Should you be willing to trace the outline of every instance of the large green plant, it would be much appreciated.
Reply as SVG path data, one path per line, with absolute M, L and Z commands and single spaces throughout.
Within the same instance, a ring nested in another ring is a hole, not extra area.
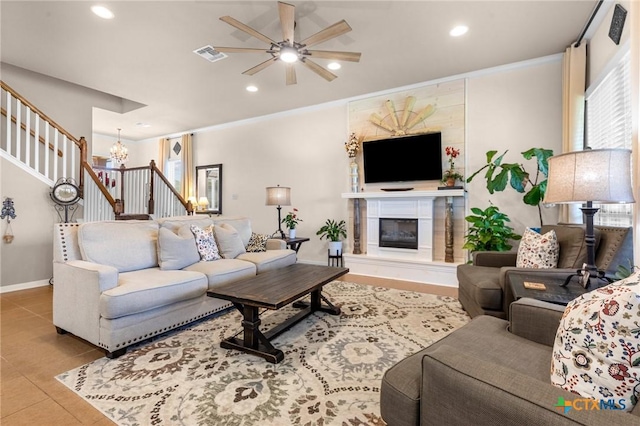
M 505 223 L 510 221 L 507 215 L 499 211 L 498 207 L 492 205 L 484 210 L 475 207 L 470 210 L 476 215 L 469 215 L 464 219 L 471 224 L 465 237 L 465 243 L 462 248 L 473 251 L 507 251 L 511 249 L 510 240 L 517 240 L 522 239 L 520 235 L 514 233 L 512 228 Z
M 535 157 L 536 158 L 537 170 L 533 180 L 522 164 L 516 163 L 503 163 L 504 156 L 507 154 L 508 150 L 496 157 L 497 151 L 493 150 L 487 152 L 486 157 L 487 163 L 468 178 L 467 183 L 471 182 L 476 175 L 486 169 L 485 178 L 487 183 L 486 186 L 491 195 L 496 191 L 504 191 L 508 184 L 519 193 L 524 193 L 523 200 L 526 205 L 537 206 L 539 215 L 540 226 L 543 225 L 541 206 L 542 201 L 546 192 L 548 171 L 548 158 L 553 156 L 553 151 L 541 148 L 533 148 L 521 153 L 526 160 L 530 160 Z
M 331 219 L 328 219 L 325 224 L 317 231 L 316 235 L 320 235 L 320 239 L 325 238 L 330 241 L 335 242 L 340 241 L 340 237 L 347 238 L 346 228 L 346 224 L 344 220 L 338 222 Z

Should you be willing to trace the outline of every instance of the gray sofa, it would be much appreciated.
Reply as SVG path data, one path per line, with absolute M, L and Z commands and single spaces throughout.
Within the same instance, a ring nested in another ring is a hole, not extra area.
M 516 268 L 517 252 L 476 252 L 472 254 L 472 264 L 457 265 L 458 297 L 462 305 L 472 318 L 481 315 L 490 315 L 506 320 L 510 305 L 514 299 L 508 284 L 509 274 L 527 272 L 527 276 L 536 275 L 543 283 L 546 278 L 564 278 L 579 269 L 586 260 L 586 246 L 584 240 L 584 227 L 569 225 L 545 225 L 540 232 L 545 233 L 552 229 L 556 232 L 560 249 L 557 269 L 534 269 Z M 633 260 L 633 237 L 632 228 L 604 226 L 596 226 L 595 232 L 596 242 L 595 262 L 599 269 L 604 270 L 608 276 L 614 275 L 619 265 L 630 267 L 629 262 Z M 603 280 L 602 285 L 607 284 Z
M 250 219 L 243 217 L 218 217 L 187 216 L 153 221 L 112 221 L 75 224 L 56 224 L 54 231 L 53 323 L 59 333 L 69 332 L 105 350 L 108 357 L 113 358 L 124 354 L 127 346 L 231 307 L 229 302 L 206 296 L 206 292 L 216 286 L 256 275 L 262 272 L 291 265 L 296 262 L 296 252 L 287 248 L 283 240 L 268 239 L 265 251 L 239 253 L 248 245 L 252 232 Z M 222 260 L 201 261 L 194 238 L 189 228 L 192 223 L 202 228 L 215 224 L 214 230 L 225 228 L 227 245 L 236 251 Z
M 582 411 L 573 409 L 566 413 L 555 407 L 560 397 L 572 401 L 577 395 L 551 385 L 550 372 L 553 342 L 564 308 L 561 306 L 524 298 L 511 304 L 510 322 L 490 316 L 480 316 L 427 348 L 402 360 L 385 373 L 381 387 L 381 416 L 388 426 L 443 425 L 640 425 L 640 403 L 629 413 L 611 410 Z

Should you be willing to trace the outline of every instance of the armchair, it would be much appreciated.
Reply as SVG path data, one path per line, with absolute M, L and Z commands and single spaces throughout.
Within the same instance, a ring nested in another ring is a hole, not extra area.
M 515 272 L 525 272 L 539 276 L 540 281 L 544 282 L 546 278 L 563 278 L 577 271 L 586 260 L 586 247 L 584 241 L 584 228 L 577 225 L 545 225 L 540 232 L 545 233 L 552 229 L 556 232 L 560 248 L 559 253 L 558 268 L 535 270 L 515 267 L 517 252 L 473 252 L 471 264 L 463 264 L 457 266 L 458 296 L 463 307 L 471 317 L 488 314 L 506 320 L 510 305 L 514 299 L 508 284 L 509 274 Z M 633 244 L 631 228 L 603 226 L 596 226 L 596 265 L 609 276 L 614 274 L 619 265 L 628 266 L 633 259 Z
M 384 421 L 390 426 L 459 424 L 488 425 L 542 424 L 565 425 L 640 425 L 640 403 L 630 413 L 605 410 L 570 410 L 566 413 L 555 407 L 560 397 L 569 400 L 576 399 L 577 395 L 551 385 L 550 370 L 553 342 L 564 308 L 560 306 L 531 299 L 521 299 L 511 304 L 510 322 L 490 316 L 481 316 L 425 349 L 399 362 L 384 374 L 381 389 L 381 414 Z

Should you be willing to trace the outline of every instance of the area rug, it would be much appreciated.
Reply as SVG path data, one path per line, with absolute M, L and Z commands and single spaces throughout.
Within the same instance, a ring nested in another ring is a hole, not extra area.
M 103 358 L 57 376 L 59 380 L 119 425 L 259 425 L 263 426 L 302 425 L 383 425 L 379 410 L 380 384 L 384 372 L 398 361 L 438 340 L 470 320 L 455 298 L 335 281 L 327 285 L 322 293 L 343 311 L 335 316 L 320 312 L 313 314 L 274 340 L 273 344 L 284 352 L 285 358 L 281 363 L 271 364 L 258 357 L 220 348 L 220 340 L 240 332 L 241 315 L 236 311 L 195 323 L 136 346 L 118 359 Z M 279 311 L 266 311 L 262 316 L 262 327 L 268 329 L 296 310 L 290 307 Z

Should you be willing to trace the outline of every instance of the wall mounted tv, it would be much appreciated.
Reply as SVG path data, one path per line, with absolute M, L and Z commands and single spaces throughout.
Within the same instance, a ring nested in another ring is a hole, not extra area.
M 441 133 L 433 133 L 423 134 L 372 141 L 363 143 L 364 177 L 365 183 L 399 182 L 404 181 L 438 180 L 442 179 Z

